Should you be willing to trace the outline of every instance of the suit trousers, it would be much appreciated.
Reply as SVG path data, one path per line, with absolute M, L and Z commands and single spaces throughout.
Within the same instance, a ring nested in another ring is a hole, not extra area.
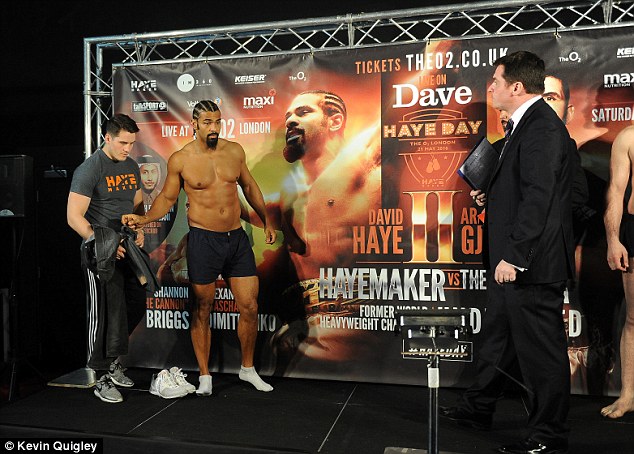
M 567 440 L 569 429 L 567 423 L 570 389 L 570 370 L 567 352 L 567 341 L 562 313 L 565 282 L 546 284 L 519 285 L 512 283 L 501 285 L 489 278 L 488 305 L 483 320 L 483 328 L 480 335 L 483 339 L 479 350 L 474 383 L 462 396 L 459 406 L 475 414 L 489 415 L 494 412 L 496 402 L 500 396 L 506 376 L 499 370 L 507 372 L 517 360 L 525 385 L 529 391 L 530 412 L 528 422 L 528 436 L 539 442 L 546 444 Z

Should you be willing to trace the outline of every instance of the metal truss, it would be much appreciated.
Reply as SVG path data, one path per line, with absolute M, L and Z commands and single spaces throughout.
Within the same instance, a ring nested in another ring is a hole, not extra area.
M 480 2 L 309 19 L 155 33 L 135 34 L 84 39 L 84 70 L 85 152 L 87 156 L 102 143 L 101 123 L 112 114 L 112 68 L 118 66 L 155 64 L 178 61 L 188 61 L 308 52 L 447 39 L 468 39 L 482 37 L 538 33 L 553 31 L 634 25 L 634 0 L 554 1 L 520 0 L 488 1 Z

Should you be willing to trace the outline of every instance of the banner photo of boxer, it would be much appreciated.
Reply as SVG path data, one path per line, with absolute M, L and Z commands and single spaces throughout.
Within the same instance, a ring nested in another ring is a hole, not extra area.
M 579 149 L 590 194 L 576 230 L 578 283 L 570 286 L 563 316 L 568 328 L 571 372 L 574 393 L 616 394 L 619 388 L 618 338 L 623 295 L 619 276 L 607 268 L 602 215 L 611 141 L 621 129 L 632 122 L 634 79 L 623 69 L 634 55 L 623 43 L 631 42 L 634 29 L 626 27 L 606 31 L 593 30 L 511 37 L 453 40 L 296 54 L 116 67 L 114 77 L 114 111 L 128 114 L 139 124 L 135 160 L 148 168 L 148 201 L 161 183 L 170 155 L 194 138 L 190 122 L 193 107 L 199 100 L 212 99 L 222 110 L 222 138 L 240 143 L 247 154 L 247 165 L 263 192 L 270 215 L 279 222 L 278 241 L 265 246 L 261 223 L 244 206 L 243 225 L 252 240 L 260 278 L 258 356 L 260 372 L 267 375 L 424 385 L 427 360 L 415 354 L 403 355 L 403 339 L 395 334 L 399 309 L 469 308 L 472 334 L 460 339 L 454 356 L 443 359 L 442 386 L 463 386 L 470 381 L 488 284 L 482 261 L 484 211 L 473 203 L 467 185 L 455 172 L 481 136 L 493 143 L 504 136 L 499 113 L 489 105 L 487 92 L 496 58 L 518 50 L 530 50 L 545 59 L 548 74 L 544 98 L 560 115 Z M 187 201 L 183 192 L 178 203 L 157 230 L 150 251 L 162 288 L 147 300 L 146 316 L 132 336 L 127 365 L 157 368 L 176 361 L 186 369 L 197 368 L 188 332 L 191 318 L 185 253 L 187 238 Z M 211 362 L 214 371 L 235 372 L 240 363 L 236 306 L 230 289 L 219 280 L 210 326 L 215 339 Z

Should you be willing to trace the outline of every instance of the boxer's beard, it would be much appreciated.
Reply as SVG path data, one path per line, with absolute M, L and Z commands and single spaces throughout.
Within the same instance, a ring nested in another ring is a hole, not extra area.
M 303 145 L 296 140 L 295 142 L 287 143 L 283 151 L 283 156 L 287 162 L 292 163 L 296 161 L 301 159 L 305 154 L 305 149 Z
M 286 144 L 283 150 L 283 155 L 287 162 L 292 163 L 302 158 L 305 154 L 305 149 L 303 141 L 304 138 L 303 133 L 297 131 L 297 130 L 287 131 L 286 140 Z
M 214 149 L 215 149 L 218 143 L 218 135 L 213 135 L 211 134 L 207 136 L 207 138 L 206 143 L 209 148 Z

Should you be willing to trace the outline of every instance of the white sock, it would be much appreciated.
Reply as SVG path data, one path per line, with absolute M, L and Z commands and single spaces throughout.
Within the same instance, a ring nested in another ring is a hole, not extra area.
M 241 366 L 239 374 L 239 378 L 244 381 L 251 383 L 257 390 L 265 392 L 269 392 L 273 390 L 272 386 L 262 380 L 253 367 L 248 367 Z
M 212 394 L 212 379 L 211 375 L 201 375 L 199 378 L 199 386 L 197 390 L 196 389 L 196 394 L 202 396 L 208 396 Z

